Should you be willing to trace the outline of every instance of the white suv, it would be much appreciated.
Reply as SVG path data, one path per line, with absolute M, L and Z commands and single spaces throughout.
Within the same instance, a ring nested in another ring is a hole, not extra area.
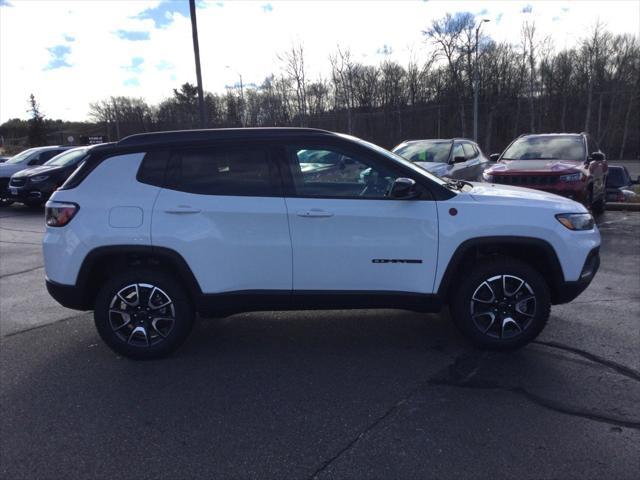
M 598 270 L 600 235 L 589 212 L 579 203 L 548 193 L 509 186 L 462 182 L 445 182 L 384 149 L 352 137 L 313 129 L 241 129 L 153 133 L 130 136 L 113 145 L 93 148 L 88 159 L 47 202 L 44 247 L 48 292 L 65 307 L 93 311 L 97 328 L 104 341 L 118 353 L 137 359 L 162 356 L 176 349 L 188 336 L 196 314 L 212 316 L 244 311 L 298 309 L 397 308 L 433 312 L 448 304 L 456 324 L 474 343 L 486 348 L 508 349 L 522 346 L 537 336 L 547 321 L 551 305 L 570 301 L 586 288 Z

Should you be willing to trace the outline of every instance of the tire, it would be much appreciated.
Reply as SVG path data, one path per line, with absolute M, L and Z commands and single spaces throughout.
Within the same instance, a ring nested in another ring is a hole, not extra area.
M 101 287 L 95 300 L 94 321 L 100 337 L 115 352 L 131 359 L 152 359 L 169 355 L 183 344 L 193 327 L 195 315 L 193 305 L 187 294 L 177 280 L 163 272 L 149 269 L 133 269 L 109 278 Z
M 15 201 L 3 198 L 0 198 L 0 207 L 7 207 L 11 206 L 14 202 Z
M 539 272 L 527 264 L 516 259 L 498 256 L 482 260 L 472 266 L 469 273 L 464 274 L 450 300 L 450 310 L 455 324 L 470 341 L 480 348 L 494 350 L 511 350 L 519 348 L 534 340 L 545 326 L 549 316 L 551 301 L 548 285 Z

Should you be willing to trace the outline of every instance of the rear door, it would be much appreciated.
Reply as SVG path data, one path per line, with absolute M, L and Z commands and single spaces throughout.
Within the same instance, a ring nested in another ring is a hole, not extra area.
M 175 149 L 170 156 L 165 188 L 160 191 L 154 207 L 152 234 L 152 245 L 173 249 L 184 257 L 195 275 L 204 293 L 237 292 L 251 290 L 269 290 L 275 293 L 290 292 L 292 285 L 292 273 L 291 244 L 284 200 L 280 190 L 280 181 L 269 146 L 259 143 L 250 143 L 239 147 L 220 144 L 199 148 L 187 148 Z
M 437 259 L 438 230 L 436 204 L 424 189 L 421 199 L 405 200 L 389 199 L 388 193 L 392 183 L 398 176 L 412 176 L 388 160 L 368 152 L 325 140 L 325 144 L 300 142 L 289 144 L 286 149 L 286 172 L 290 177 L 290 191 L 285 192 L 293 249 L 293 292 L 397 292 L 432 293 Z M 310 168 L 309 163 L 322 164 L 324 168 Z M 308 162 L 309 158 L 326 160 L 321 162 Z

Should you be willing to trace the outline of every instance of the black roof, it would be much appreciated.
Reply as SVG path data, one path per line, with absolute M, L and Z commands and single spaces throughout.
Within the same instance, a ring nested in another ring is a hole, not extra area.
M 116 146 L 124 146 L 154 145 L 167 143 L 200 142 L 212 140 L 257 139 L 299 136 L 334 136 L 334 133 L 324 130 L 308 128 L 237 128 L 215 129 L 187 130 L 155 132 L 131 135 L 120 140 Z

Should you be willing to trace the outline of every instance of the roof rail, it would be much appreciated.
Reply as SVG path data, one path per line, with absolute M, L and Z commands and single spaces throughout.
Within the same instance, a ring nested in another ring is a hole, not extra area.
M 267 128 L 240 128 L 185 130 L 155 132 L 136 134 L 125 137 L 117 142 L 117 146 L 132 146 L 156 144 L 186 142 L 220 140 L 228 140 L 248 138 L 268 138 L 297 135 L 308 135 L 331 136 L 335 133 L 324 130 L 309 128 L 279 127 L 269 127 Z

